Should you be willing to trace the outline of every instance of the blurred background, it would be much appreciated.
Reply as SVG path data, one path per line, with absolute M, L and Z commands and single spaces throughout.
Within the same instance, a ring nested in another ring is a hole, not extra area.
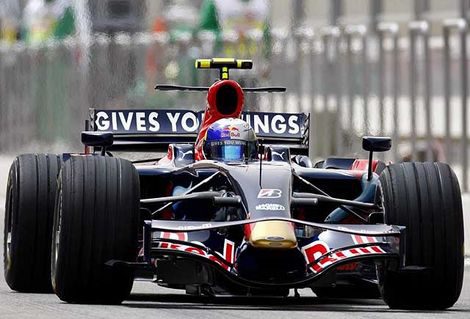
M 468 146 L 469 121 L 468 102 L 468 25 L 470 14 L 470 0 L 173 0 L 0 0 L 0 153 L 81 151 L 79 137 L 90 108 L 172 108 L 201 110 L 205 105 L 205 93 L 154 92 L 155 83 L 175 83 L 187 85 L 208 85 L 216 79 L 217 73 L 194 70 L 194 59 L 212 57 L 253 58 L 254 70 L 233 72 L 232 76 L 246 86 L 282 85 L 288 88 L 287 94 L 248 94 L 245 105 L 247 110 L 311 113 L 311 133 L 310 154 L 313 159 L 334 155 L 362 155 L 360 136 L 369 134 L 393 136 L 394 148 L 381 159 L 394 161 L 421 160 L 438 160 L 448 162 L 455 168 L 464 190 L 468 188 L 469 151 Z

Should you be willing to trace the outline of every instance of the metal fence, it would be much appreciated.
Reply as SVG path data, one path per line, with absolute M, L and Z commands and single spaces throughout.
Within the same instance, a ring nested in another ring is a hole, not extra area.
M 305 111 L 312 114 L 310 155 L 313 159 L 327 156 L 361 155 L 360 146 L 362 134 L 392 135 L 394 146 L 391 153 L 379 155 L 384 160 L 441 160 L 453 164 L 465 189 L 468 184 L 468 63 L 467 40 L 469 32 L 464 20 L 444 20 L 437 36 L 430 36 L 430 25 L 425 21 L 410 22 L 406 30 L 400 30 L 396 23 L 381 23 L 373 33 L 362 25 L 332 26 L 319 29 L 300 29 L 290 33 L 280 30 L 272 30 L 268 50 L 261 35 L 253 33 L 245 44 L 228 33 L 220 43 L 209 34 L 174 38 L 167 34 L 119 34 L 112 37 L 97 35 L 88 43 L 80 43 L 73 39 L 36 46 L 17 45 L 0 47 L 0 152 L 14 152 L 43 149 L 50 150 L 58 143 L 69 145 L 70 150 L 80 150 L 79 135 L 89 107 L 124 108 L 180 108 L 203 109 L 206 97 L 200 93 L 177 93 L 153 92 L 155 83 L 208 84 L 215 79 L 216 73 L 193 70 L 194 58 L 218 56 L 252 57 L 255 66 L 254 70 L 233 72 L 233 76 L 247 85 L 286 85 L 289 92 L 283 95 L 271 94 L 247 96 L 246 109 L 289 112 Z

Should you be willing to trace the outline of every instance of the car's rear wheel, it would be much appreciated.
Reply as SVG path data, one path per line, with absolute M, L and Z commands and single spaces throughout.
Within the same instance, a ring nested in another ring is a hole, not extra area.
M 134 275 L 132 269 L 125 267 L 111 267 L 104 264 L 110 260 L 135 261 L 137 253 L 137 242 L 139 199 L 139 178 L 135 167 L 128 161 L 111 157 L 93 156 L 73 157 L 64 164 L 60 174 L 53 228 L 52 253 L 52 283 L 55 292 L 61 300 L 74 303 L 90 303 L 113 304 L 122 302 L 129 294 L 132 287 Z
M 7 186 L 4 229 L 4 272 L 6 281 L 11 289 L 22 292 L 51 292 L 50 271 L 50 248 L 52 220 L 57 183 L 57 177 L 61 163 L 60 157 L 52 154 L 25 154 L 17 157 L 11 165 Z
M 380 286 L 384 300 L 391 308 L 412 309 L 444 309 L 450 307 L 457 301 L 462 287 L 464 264 L 463 246 L 464 244 L 462 207 L 460 190 L 456 176 L 452 170 L 447 164 L 439 163 L 403 163 L 388 166 L 380 176 L 382 187 L 385 212 L 385 223 L 406 226 L 406 237 L 400 248 L 406 248 L 405 256 L 405 265 L 409 271 L 395 271 L 385 265 L 379 269 Z

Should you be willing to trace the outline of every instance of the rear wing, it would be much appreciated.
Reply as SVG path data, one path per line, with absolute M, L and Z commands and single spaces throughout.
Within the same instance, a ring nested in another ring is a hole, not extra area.
M 91 109 L 89 111 L 89 118 L 85 130 L 101 132 L 109 132 L 113 134 L 113 145 L 107 150 L 128 151 L 145 151 L 166 152 L 169 144 L 174 143 L 195 143 L 204 111 L 195 112 L 187 110 L 167 109 L 147 109 L 143 110 L 129 109 L 112 110 L 106 109 Z M 267 145 L 281 145 L 291 148 L 292 154 L 308 154 L 309 134 L 310 119 L 309 114 L 303 113 L 243 112 L 241 117 L 252 126 L 260 140 Z

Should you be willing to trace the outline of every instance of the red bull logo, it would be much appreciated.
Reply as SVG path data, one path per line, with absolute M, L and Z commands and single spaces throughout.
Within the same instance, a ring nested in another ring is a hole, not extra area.
M 221 138 L 228 138 L 226 137 L 233 138 L 239 138 L 240 136 L 240 132 L 238 128 L 234 126 L 228 126 L 222 130 L 221 134 Z

